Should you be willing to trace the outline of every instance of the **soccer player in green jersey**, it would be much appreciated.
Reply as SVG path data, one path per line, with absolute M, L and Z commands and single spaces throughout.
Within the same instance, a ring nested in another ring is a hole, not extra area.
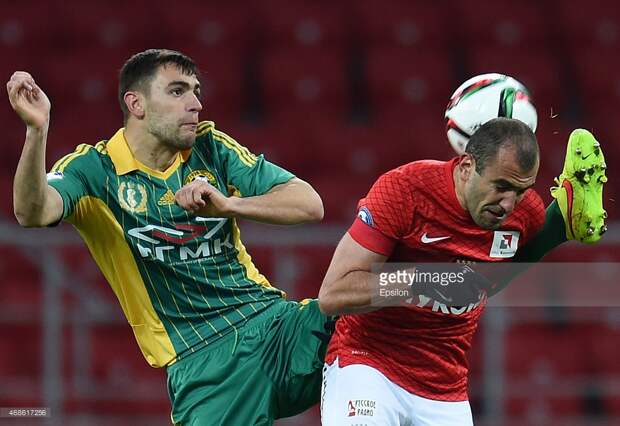
M 27 72 L 16 72 L 6 84 L 11 105 L 26 126 L 26 138 L 14 181 L 14 212 L 20 224 L 27 227 L 49 226 L 64 220 L 76 227 L 117 297 L 146 360 L 152 367 L 166 367 L 173 423 L 184 425 L 269 425 L 276 418 L 294 415 L 319 402 L 323 358 L 332 319 L 319 311 L 317 301 L 289 302 L 255 267 L 241 241 L 237 218 L 275 224 L 295 224 L 320 221 L 323 215 L 322 201 L 311 186 L 287 171 L 252 153 L 207 121 L 199 122 L 201 108 L 199 74 L 193 61 L 177 51 L 150 50 L 131 56 L 120 72 L 119 97 L 125 125 L 110 138 L 95 145 L 80 144 L 74 152 L 60 159 L 46 175 L 44 163 L 51 104 L 44 92 Z

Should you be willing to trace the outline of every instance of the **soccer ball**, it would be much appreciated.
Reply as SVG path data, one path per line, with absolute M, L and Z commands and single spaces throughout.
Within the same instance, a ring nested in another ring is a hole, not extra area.
M 522 83 L 509 76 L 496 73 L 489 73 L 474 77 L 466 81 L 454 92 L 446 109 L 445 115 L 448 140 L 458 155 L 462 155 L 471 136 L 478 128 L 491 119 L 499 117 L 506 117 L 521 120 L 535 132 L 537 125 L 537 114 L 527 89 Z

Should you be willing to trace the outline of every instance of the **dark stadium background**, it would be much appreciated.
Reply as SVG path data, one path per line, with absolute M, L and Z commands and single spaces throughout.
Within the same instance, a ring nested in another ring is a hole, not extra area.
M 452 154 L 445 136 L 443 113 L 451 92 L 468 77 L 485 71 L 511 74 L 529 87 L 538 110 L 542 162 L 537 187 L 547 205 L 553 176 L 561 171 L 568 132 L 577 126 L 592 129 L 604 145 L 610 179 L 605 194 L 611 229 L 600 244 L 590 247 L 567 243 L 549 258 L 573 262 L 607 262 L 596 279 L 613 283 L 620 271 L 620 236 L 617 225 L 620 76 L 620 9 L 613 0 L 489 1 L 362 0 L 150 1 L 0 1 L 0 77 L 6 82 L 14 70 L 29 70 L 52 100 L 52 117 L 48 148 L 48 165 L 80 143 L 93 143 L 110 137 L 122 124 L 116 96 L 117 72 L 128 55 L 153 46 L 180 50 L 194 58 L 202 69 L 205 99 L 201 118 L 211 120 L 253 151 L 264 154 L 313 184 L 323 197 L 326 214 L 324 224 L 286 229 L 242 223 L 243 236 L 260 269 L 293 299 L 316 296 L 336 242 L 353 218 L 355 204 L 380 173 L 403 163 L 424 158 L 449 159 Z M 109 287 L 95 268 L 77 234 L 67 224 L 51 230 L 21 230 L 12 215 L 12 178 L 23 141 L 25 129 L 6 101 L 0 103 L 2 150 L 0 164 L 0 407 L 50 407 L 53 415 L 48 421 L 0 418 L 1 425 L 168 425 L 169 408 L 163 371 L 151 369 L 143 359 Z M 603 307 L 533 307 L 488 309 L 471 352 L 471 400 L 477 425 L 620 425 L 620 298 L 611 294 Z M 319 425 L 318 409 L 297 418 L 280 421 L 278 425 Z M 597 283 L 583 283 L 593 293 Z

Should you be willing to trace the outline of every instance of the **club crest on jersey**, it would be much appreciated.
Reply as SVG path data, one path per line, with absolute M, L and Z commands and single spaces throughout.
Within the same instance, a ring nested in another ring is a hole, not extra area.
M 144 213 L 147 209 L 147 191 L 145 186 L 139 183 L 129 182 L 123 182 L 119 185 L 118 192 L 118 199 L 120 204 L 123 209 L 131 213 Z
M 207 180 L 209 184 L 214 185 L 212 186 L 217 186 L 217 182 L 216 178 L 214 174 L 207 170 L 195 170 L 186 177 L 184 181 L 184 186 L 191 182 L 200 177 Z
M 494 231 L 494 237 L 489 256 L 493 258 L 509 258 L 514 256 L 517 250 L 520 233 L 519 231 Z
M 358 212 L 357 216 L 365 223 L 370 226 L 373 226 L 373 220 L 372 215 L 368 209 L 369 208 L 363 207 L 358 211 Z

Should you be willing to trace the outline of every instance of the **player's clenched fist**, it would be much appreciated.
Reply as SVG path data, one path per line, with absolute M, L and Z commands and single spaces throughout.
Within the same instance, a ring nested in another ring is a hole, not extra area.
M 46 129 L 49 124 L 49 119 L 51 107 L 50 101 L 46 95 L 35 82 L 33 78 L 28 72 L 18 71 L 13 74 L 11 78 L 7 83 L 7 90 L 10 103 L 12 107 L 23 121 L 27 127 L 39 129 Z
M 175 195 L 175 202 L 182 208 L 193 214 L 209 217 L 233 217 L 233 206 L 235 197 L 230 198 L 223 195 L 220 191 L 205 180 L 199 178 L 182 187 Z

